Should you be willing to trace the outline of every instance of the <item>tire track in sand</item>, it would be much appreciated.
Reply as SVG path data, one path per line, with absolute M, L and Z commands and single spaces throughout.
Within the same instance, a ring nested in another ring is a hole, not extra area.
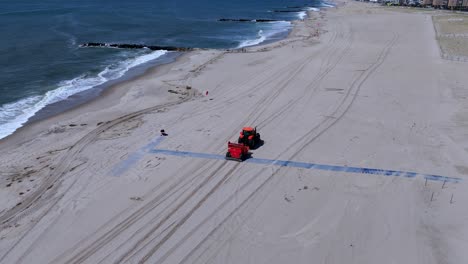
M 253 113 L 246 118 L 244 122 L 248 120 L 253 118 L 252 114 L 258 116 L 265 111 L 265 110 L 278 95 L 288 86 L 289 82 L 297 76 L 303 69 L 306 66 L 310 59 L 308 56 L 307 58 L 303 59 L 300 64 L 295 63 L 293 68 L 286 72 L 282 71 L 282 73 L 286 73 L 287 77 L 286 80 L 281 80 L 280 88 L 275 90 L 275 92 L 271 94 L 262 100 L 256 106 L 250 113 Z M 349 41 L 343 40 L 340 44 L 346 43 L 344 50 L 337 58 L 331 66 L 330 64 L 331 58 L 327 57 L 325 69 L 319 73 L 313 82 L 314 83 L 318 82 L 322 79 L 338 64 L 342 57 L 346 55 L 349 49 L 350 43 Z M 333 48 L 329 50 L 330 55 L 336 53 L 336 50 L 340 50 L 340 47 L 333 46 Z M 145 256 L 143 260 L 150 257 L 148 254 L 152 255 L 156 250 L 153 249 Z M 334 42 L 337 35 L 336 33 L 332 39 L 332 42 Z M 268 82 L 273 82 L 277 79 L 272 79 L 266 81 Z M 117 262 L 122 262 L 129 259 L 121 259 Z M 324 67 L 322 62 L 322 68 Z M 310 85 L 306 86 L 309 88 Z M 159 248 L 159 243 L 157 247 Z M 173 234 L 171 233 L 169 236 Z
M 298 149 L 291 157 L 292 159 L 299 154 L 310 144 L 326 131 L 339 121 L 348 111 L 357 96 L 360 89 L 368 78 L 384 61 L 391 49 L 398 39 L 398 35 L 394 33 L 392 39 L 387 44 L 379 55 L 376 61 L 352 83 L 355 93 L 349 92 L 334 112 L 341 110 L 338 118 L 332 122 L 324 122 L 320 125 L 314 128 L 308 133 L 301 138 L 301 139 L 305 141 L 304 146 Z M 213 236 L 215 232 L 219 230 L 221 226 L 234 216 L 238 210 L 244 206 L 251 199 L 258 194 L 261 189 L 269 183 L 278 172 L 282 170 L 280 166 L 262 183 L 248 196 L 225 218 L 209 233 L 205 237 L 201 242 L 194 247 L 192 251 L 187 254 L 180 263 L 193 263 L 197 260 L 191 259 L 193 256 L 209 238 Z M 217 243 L 216 248 L 211 250 L 216 254 L 226 241 L 222 243 Z M 207 252 L 208 249 L 204 249 L 196 258 L 197 259 Z M 241 189 L 247 187 L 251 182 L 252 180 L 242 186 Z M 236 195 L 232 194 L 226 201 L 226 203 Z M 224 202 L 220 207 L 215 210 L 216 211 L 220 210 L 225 204 Z M 317 132 L 318 128 L 322 128 L 321 130 Z M 155 263 L 160 263 L 159 261 Z
M 281 85 L 282 87 L 262 101 L 262 103 L 258 105 L 255 110 L 250 113 L 258 113 L 260 109 L 263 109 L 271 103 L 267 100 L 271 98 L 276 98 L 281 91 L 287 86 L 286 84 L 291 80 L 301 71 L 308 61 L 307 59 L 294 70 L 294 74 L 289 74 L 290 77 L 286 80 L 284 84 Z M 314 81 L 316 82 L 322 79 L 338 64 L 342 57 L 343 57 L 348 53 L 350 44 L 345 45 L 344 52 L 342 52 L 330 67 L 330 63 L 331 59 L 328 59 L 326 69 L 318 75 L 318 78 Z M 157 251 L 153 248 L 143 259 L 144 260 L 148 259 L 152 255 Z M 349 41 L 343 40 L 340 44 L 346 43 L 350 43 Z M 172 232 L 167 235 L 167 239 L 174 233 Z M 129 259 L 121 259 L 117 262 L 122 262 Z M 160 243 L 158 243 L 156 248 L 160 248 Z M 329 52 L 335 53 L 332 48 Z M 250 116 L 245 119 L 252 119 L 252 116 Z M 186 220 L 184 217 L 184 223 Z M 204 222 L 208 220 L 207 218 Z
M 107 122 L 96 128 L 84 136 L 71 146 L 65 154 L 60 158 L 56 164 L 55 169 L 41 184 L 37 189 L 28 196 L 24 198 L 20 204 L 4 212 L 0 216 L 0 225 L 5 226 L 14 221 L 18 221 L 30 213 L 42 207 L 45 200 L 52 200 L 46 212 L 50 211 L 63 197 L 62 195 L 54 199 L 53 197 L 60 185 L 58 182 L 68 173 L 73 166 L 76 156 L 80 154 L 87 146 L 96 140 L 99 135 L 117 125 L 131 120 L 144 114 L 164 108 L 174 106 L 190 100 L 195 96 L 191 90 L 188 96 L 180 100 L 159 105 L 144 109 L 128 114 Z M 3 261 L 10 253 L 41 220 L 47 214 L 43 212 L 34 222 L 16 242 L 0 257 L 0 261 Z M 70 185 L 65 192 L 73 186 Z
M 319 75 L 319 79 L 324 77 L 336 66 L 343 56 L 345 56 L 347 52 L 349 49 L 348 44 L 339 58 L 333 63 L 332 67 L 327 66 L 326 70 Z M 256 107 L 255 111 L 252 111 L 252 113 L 256 113 L 260 112 L 257 110 L 263 109 L 269 105 L 268 99 L 272 98 L 276 98 L 277 94 L 278 93 L 281 92 L 281 89 L 275 93 L 274 93 L 263 100 L 263 102 Z M 294 74 L 289 74 L 289 77 L 290 76 L 282 86 L 283 90 L 285 88 L 287 83 L 297 75 L 303 68 L 308 61 L 309 60 L 305 60 L 304 63 L 295 69 Z M 143 260 L 147 259 L 156 252 L 155 248 L 153 248 L 143 259 Z M 121 259 L 117 262 L 122 262 L 130 259 Z M 167 240 L 173 233 L 173 232 L 167 235 Z M 350 42 L 344 41 L 340 43 L 342 44 L 344 43 L 348 43 Z M 252 115 L 245 119 L 252 119 Z M 161 247 L 159 242 L 157 248 Z M 330 64 L 330 59 L 329 59 L 327 64 Z M 329 51 L 332 52 L 334 51 Z M 134 255 L 137 253 L 133 254 Z

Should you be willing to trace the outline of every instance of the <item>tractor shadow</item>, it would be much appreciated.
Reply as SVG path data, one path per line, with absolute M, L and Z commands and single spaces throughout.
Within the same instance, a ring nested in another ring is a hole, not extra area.
M 258 144 L 256 144 L 251 148 L 249 149 L 254 150 L 255 150 L 263 146 L 265 142 L 264 140 L 258 140 L 260 141 L 256 143 Z
M 242 161 L 244 161 L 252 158 L 252 154 L 254 153 L 249 152 L 246 154 L 245 155 L 242 159 Z

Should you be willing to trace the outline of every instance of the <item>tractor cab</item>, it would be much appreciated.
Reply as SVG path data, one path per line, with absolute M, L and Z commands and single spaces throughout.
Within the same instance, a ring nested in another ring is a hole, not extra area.
M 255 129 L 251 127 L 244 127 L 240 133 L 240 136 L 238 137 L 242 138 L 246 137 L 247 138 L 251 137 L 252 138 L 256 133 L 256 129 Z
M 240 133 L 238 141 L 238 143 L 240 143 L 250 147 L 252 149 L 253 149 L 259 145 L 261 141 L 260 139 L 260 135 L 261 134 L 257 133 L 256 128 L 250 127 L 244 127 Z

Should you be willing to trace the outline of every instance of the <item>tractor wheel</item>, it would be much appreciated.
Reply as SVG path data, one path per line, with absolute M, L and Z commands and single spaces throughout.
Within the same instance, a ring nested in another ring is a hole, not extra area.
M 232 156 L 231 155 L 230 152 L 227 152 L 226 154 L 226 158 L 227 156 L 228 158 Z
M 242 144 L 243 139 L 239 137 L 238 140 L 239 145 L 241 142 Z

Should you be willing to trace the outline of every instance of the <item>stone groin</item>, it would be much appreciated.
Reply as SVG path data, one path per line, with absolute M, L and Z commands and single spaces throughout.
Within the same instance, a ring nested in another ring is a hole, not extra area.
M 217 21 L 224 22 L 256 22 L 260 23 L 265 22 L 276 22 L 279 20 L 267 19 L 236 19 L 226 18 L 222 18 Z
M 194 49 L 192 48 L 183 47 L 165 46 L 144 45 L 140 44 L 112 44 L 106 43 L 92 42 L 88 42 L 90 43 L 81 44 L 80 47 L 107 47 L 111 48 L 132 49 L 144 49 L 144 48 L 152 50 L 157 50 L 176 51 L 190 51 Z

